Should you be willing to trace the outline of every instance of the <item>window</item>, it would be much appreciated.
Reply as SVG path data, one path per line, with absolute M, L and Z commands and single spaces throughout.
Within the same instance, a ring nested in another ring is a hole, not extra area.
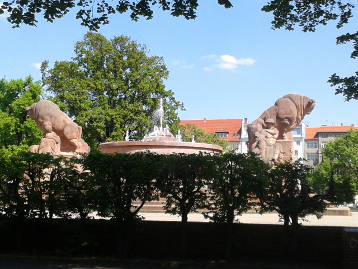
M 296 128 L 292 131 L 293 133 L 293 135 L 301 135 L 301 129 L 300 128 Z
M 296 140 L 296 145 L 299 146 L 300 146 L 300 142 L 302 142 L 300 140 Z
M 233 133 L 233 137 L 238 137 L 238 133 Z
M 231 146 L 232 150 L 240 149 L 239 148 L 240 145 L 238 144 L 232 144 Z
M 317 142 L 307 142 L 307 148 L 317 148 L 318 146 L 317 147 Z
M 217 137 L 222 138 L 227 138 L 228 137 L 228 133 L 216 133 Z
M 307 154 L 307 160 L 311 161 L 309 160 L 313 161 L 317 161 L 317 159 L 318 159 L 316 154 Z
M 298 158 L 298 150 L 295 150 L 295 157 Z
M 328 136 L 328 134 L 321 134 L 322 139 L 323 138 L 327 138 Z
M 328 143 L 326 142 L 321 142 L 321 148 L 325 148 L 325 145 Z

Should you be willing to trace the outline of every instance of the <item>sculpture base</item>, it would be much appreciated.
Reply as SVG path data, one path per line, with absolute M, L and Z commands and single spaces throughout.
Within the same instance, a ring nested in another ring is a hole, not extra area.
M 275 142 L 281 144 L 282 148 L 283 153 L 284 151 L 283 157 L 283 161 L 289 161 L 293 162 L 295 161 L 294 148 L 294 141 L 286 140 L 278 140 Z

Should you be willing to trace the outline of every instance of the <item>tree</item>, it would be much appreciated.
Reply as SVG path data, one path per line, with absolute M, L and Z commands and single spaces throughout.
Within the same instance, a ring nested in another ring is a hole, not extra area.
M 284 225 L 289 226 L 290 222 L 295 229 L 298 225 L 298 221 L 299 217 L 303 218 L 309 214 L 314 214 L 319 218 L 327 205 L 324 200 L 329 200 L 331 196 L 328 191 L 322 195 L 315 193 L 307 180 L 308 174 L 310 170 L 309 167 L 301 163 L 301 159 L 294 162 L 287 162 L 280 164 L 278 164 L 269 171 L 269 185 L 266 192 L 261 196 L 259 196 L 260 201 L 263 211 L 277 211 L 282 219 L 284 220 Z
M 332 20 L 338 20 L 336 26 L 338 29 L 343 27 L 353 16 L 353 10 L 355 6 L 351 1 L 345 0 L 291 0 L 287 1 L 277 0 L 272 0 L 262 8 L 263 11 L 268 12 L 273 12 L 274 18 L 272 25 L 273 29 L 278 29 L 283 27 L 287 30 L 294 30 L 293 26 L 297 24 L 302 27 L 304 32 L 315 32 L 317 25 L 325 25 Z M 336 74 L 331 75 L 328 81 L 332 86 L 337 86 L 335 94 L 344 94 L 346 101 L 353 99 L 358 99 L 358 71 L 355 75 L 342 78 Z M 336 44 L 345 44 L 349 42 L 353 42 L 353 51 L 351 54 L 351 58 L 355 59 L 358 55 L 358 31 L 354 33 L 349 33 L 336 37 Z
M 47 203 L 49 218 L 51 218 L 55 215 L 63 218 L 67 218 L 78 215 L 82 222 L 87 218 L 89 213 L 94 210 L 94 202 L 95 182 L 89 170 L 83 170 L 83 164 L 87 156 L 86 155 L 81 158 L 73 157 L 74 158 L 58 157 L 54 158 L 54 164 L 51 168 L 51 172 L 47 182 L 48 186 Z
M 49 175 L 48 172 L 53 160 L 53 156 L 45 154 L 36 154 L 28 152 L 28 148 L 24 146 L 11 146 L 8 148 L 0 148 L 0 216 L 5 216 L 15 225 L 17 233 L 14 239 L 17 243 L 17 250 L 20 251 L 22 246 L 22 238 L 25 230 L 25 218 L 47 218 L 47 212 L 46 199 L 48 196 L 48 188 L 47 179 Z
M 7 148 L 12 145 L 20 146 L 21 145 L 25 145 L 29 146 L 33 144 L 38 144 L 43 133 L 39 130 L 34 121 L 27 117 L 25 108 L 40 100 L 40 97 L 42 93 L 42 89 L 38 83 L 34 83 L 30 75 L 24 80 L 21 79 L 8 81 L 4 79 L 0 79 L 0 147 L 4 147 Z
M 35 19 L 37 14 L 43 12 L 43 16 L 46 21 L 53 22 L 56 18 L 60 18 L 67 14 L 71 8 L 80 7 L 78 12 L 76 18 L 82 20 L 81 24 L 87 27 L 91 30 L 98 30 L 102 24 L 108 24 L 109 20 L 108 15 L 118 13 L 121 14 L 130 10 L 132 14 L 130 16 L 132 20 L 137 21 L 141 15 L 147 19 L 152 19 L 153 13 L 151 6 L 157 5 L 164 11 L 171 11 L 171 15 L 175 17 L 183 16 L 187 19 L 195 19 L 198 5 L 198 0 L 175 0 L 170 2 L 165 0 L 137 0 L 132 2 L 125 0 L 118 0 L 117 4 L 114 4 L 109 1 L 103 0 L 96 3 L 89 0 L 69 0 L 53 2 L 45 0 L 35 1 L 31 0 L 26 2 L 17 2 L 13 1 L 7 2 L 3 2 L 0 9 L 0 15 L 6 11 L 10 14 L 8 21 L 14 25 L 14 27 L 19 27 L 21 23 L 34 26 L 39 22 Z M 218 0 L 218 3 L 226 8 L 233 7 L 229 0 Z M 97 15 L 93 15 L 95 10 Z
M 190 154 L 188 155 L 182 154 L 160 155 L 160 167 L 157 167 L 159 175 L 157 181 L 158 188 L 160 192 L 161 197 L 166 198 L 165 209 L 167 213 L 180 215 L 182 219 L 181 222 L 181 255 L 185 259 L 186 251 L 187 225 L 189 212 L 195 212 L 198 208 L 202 208 L 205 202 L 208 194 L 206 186 L 210 183 L 210 168 L 212 167 L 213 163 L 210 155 L 205 155 L 200 152 L 200 154 Z
M 178 125 L 177 128 L 182 136 L 182 140 L 185 142 L 191 142 L 194 135 L 194 138 L 195 142 L 213 144 L 221 146 L 224 150 L 228 148 L 228 143 L 225 139 L 221 139 L 215 135 L 206 133 L 204 129 L 198 129 L 196 125 L 192 124 L 186 124 L 185 126 L 181 125 Z M 174 130 L 175 133 L 178 130 Z
M 24 170 L 24 164 L 21 159 L 20 155 L 25 151 L 24 147 L 11 146 L 8 148 L 0 147 L 0 215 L 11 219 L 16 228 L 16 235 L 13 236 L 17 246 L 17 251 L 21 251 L 22 245 L 22 238 L 24 227 L 24 219 L 28 216 L 26 208 L 26 198 L 20 194 L 22 191 L 25 168 Z
M 307 179 L 310 185 L 314 189 L 317 194 L 323 195 L 329 192 L 330 196 L 329 201 L 332 203 L 339 205 L 345 203 L 350 203 L 354 201 L 354 196 L 357 192 L 357 185 L 356 178 L 353 174 L 349 174 L 349 171 L 344 168 L 345 164 L 343 165 L 336 161 L 332 161 L 324 156 L 321 164 L 319 164 L 318 168 L 311 173 Z
M 332 197 L 330 190 L 328 190 L 323 194 L 317 194 L 311 187 L 307 179 L 309 171 L 309 167 L 301 163 L 301 159 L 293 162 L 286 161 L 286 163 L 278 164 L 269 171 L 269 180 L 267 189 L 259 197 L 261 212 L 270 211 L 276 211 L 284 221 L 286 241 L 290 243 L 294 253 L 297 249 L 297 246 L 299 238 L 299 227 L 298 218 L 304 218 L 306 215 L 313 214 L 320 218 L 328 205 L 328 202 Z M 291 228 L 289 225 L 291 221 Z
M 317 170 L 313 174 L 311 180 L 313 185 L 318 192 L 321 193 L 325 191 L 330 187 L 334 195 L 334 201 L 339 204 L 345 202 L 352 202 L 354 195 L 358 193 L 358 130 L 350 129 L 345 136 L 336 137 L 334 141 L 328 141 L 323 150 L 323 159 Z
M 138 152 L 133 154 L 116 154 L 90 153 L 85 159 L 83 165 L 84 169 L 91 171 L 89 181 L 93 182 L 92 195 L 94 195 L 92 199 L 94 208 L 99 216 L 112 218 L 118 227 L 118 240 L 119 244 L 118 248 L 120 252 L 128 250 L 131 228 L 135 221 L 139 219 L 138 212 L 146 202 L 157 199 L 158 193 L 154 184 L 156 172 L 156 154 Z M 139 206 L 134 206 L 134 201 L 139 201 Z
M 227 259 L 231 257 L 233 238 L 233 226 L 235 215 L 240 215 L 256 205 L 257 194 L 262 193 L 267 182 L 267 172 L 270 167 L 254 154 L 242 154 L 226 153 L 214 157 L 216 168 L 213 173 L 212 190 L 208 206 L 209 213 L 203 214 L 217 223 L 226 223 L 227 254 L 226 252 Z
M 100 217 L 109 217 L 115 220 L 123 223 L 138 218 L 137 214 L 146 202 L 156 199 L 158 194 L 154 185 L 155 173 L 156 169 L 155 162 L 155 154 L 138 152 L 133 154 L 115 154 L 91 153 L 85 157 L 83 164 L 84 169 L 91 171 L 90 175 L 94 181 L 94 191 L 96 196 L 95 200 L 97 201 L 95 207 Z M 140 205 L 133 210 L 135 201 L 140 201 Z
M 13 146 L 8 148 L 2 148 L 0 151 L 0 202 L 0 215 L 4 215 L 8 217 L 14 217 L 19 219 L 30 218 L 37 218 L 41 219 L 48 218 L 52 218 L 54 211 L 59 212 L 59 210 L 54 209 L 55 202 L 52 196 L 56 195 L 58 200 L 61 200 L 58 194 L 62 191 L 62 186 L 53 187 L 53 181 L 57 179 L 59 173 L 53 172 L 60 168 L 63 177 L 67 177 L 63 172 L 63 165 L 69 163 L 65 158 L 55 158 L 49 154 L 39 154 L 29 152 L 27 147 L 21 146 Z M 58 204 L 62 203 L 58 201 Z
M 166 116 L 165 120 L 168 125 L 178 122 L 176 110 L 183 105 L 175 100 L 173 92 L 165 89 L 163 82 L 168 76 L 168 71 L 161 57 L 153 56 L 147 56 L 148 50 L 126 36 L 121 36 L 108 40 L 100 34 L 89 32 L 84 36 L 84 40 L 76 43 L 75 48 L 76 57 L 69 61 L 56 62 L 52 69 L 48 69 L 48 61 L 42 64 L 43 83 L 48 86 L 47 90 L 54 95 L 54 102 L 58 104 L 61 110 L 67 112 L 69 116 L 74 118 L 76 123 L 82 127 L 84 139 L 93 150 L 99 143 L 124 140 L 127 130 L 132 139 L 141 139 L 147 131 L 147 127 L 151 125 L 150 117 L 152 113 L 159 105 L 159 99 L 163 98 Z

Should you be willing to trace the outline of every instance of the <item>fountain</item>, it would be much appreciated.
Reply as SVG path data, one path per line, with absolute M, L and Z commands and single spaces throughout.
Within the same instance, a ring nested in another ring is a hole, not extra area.
M 125 141 L 111 142 L 101 143 L 98 148 L 103 153 L 131 153 L 147 151 L 154 152 L 160 154 L 170 154 L 174 153 L 197 154 L 200 152 L 211 153 L 220 153 L 224 149 L 217 145 L 201 143 L 196 143 L 193 137 L 191 142 L 182 142 L 182 137 L 179 130 L 177 135 L 175 137 L 170 133 L 168 125 L 163 128 L 163 121 L 164 111 L 161 98 L 160 103 L 160 107 L 154 111 L 153 116 L 155 123 L 153 131 L 145 135 L 145 137 L 140 141 L 129 141 L 129 135 L 127 131 Z M 155 125 L 159 121 L 159 126 Z

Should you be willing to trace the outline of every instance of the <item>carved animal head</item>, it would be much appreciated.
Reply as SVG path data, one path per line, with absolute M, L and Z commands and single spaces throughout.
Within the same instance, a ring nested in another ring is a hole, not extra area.
M 311 113 L 315 106 L 315 101 L 314 99 L 310 99 L 307 104 L 307 105 L 304 110 L 304 112 L 307 116 L 308 115 Z
M 87 143 L 82 140 L 84 139 L 80 139 L 79 148 L 80 152 L 83 153 L 88 153 L 90 152 L 90 148 Z
M 27 113 L 32 120 L 36 120 L 35 119 L 34 106 L 33 108 L 34 104 L 30 106 L 25 108 Z

